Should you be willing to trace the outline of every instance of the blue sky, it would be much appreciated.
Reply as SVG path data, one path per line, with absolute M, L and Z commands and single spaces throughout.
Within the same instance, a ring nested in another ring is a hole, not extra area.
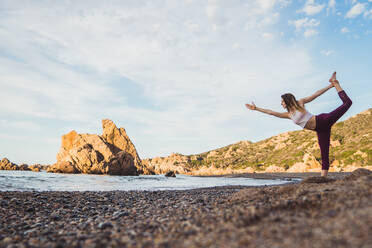
M 60 146 L 60 136 L 72 130 L 82 133 L 101 133 L 101 119 L 108 118 L 127 131 L 142 158 L 168 155 L 173 152 L 188 154 L 200 153 L 243 140 L 257 141 L 283 132 L 300 129 L 291 122 L 247 110 L 243 105 L 253 100 L 258 106 L 283 112 L 280 103 L 280 95 L 290 91 L 299 98 L 309 95 L 328 84 L 327 80 L 333 71 L 337 71 L 340 82 L 354 103 L 343 119 L 347 118 L 371 107 L 372 87 L 372 0 L 315 1 L 265 0 L 208 0 L 172 0 L 100 1 L 96 0 L 54 1 L 1 0 L 0 7 L 0 158 L 5 157 L 17 163 L 54 163 Z M 331 111 L 341 103 L 333 89 L 306 106 L 314 114 Z

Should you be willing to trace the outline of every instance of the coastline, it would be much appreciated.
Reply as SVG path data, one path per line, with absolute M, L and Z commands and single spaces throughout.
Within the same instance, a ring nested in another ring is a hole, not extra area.
M 137 191 L 79 192 L 0 192 L 0 247 L 15 245 L 22 247 L 30 246 L 39 247 L 247 247 L 364 247 L 372 242 L 371 232 L 372 214 L 372 176 L 370 171 L 361 169 L 351 173 L 334 174 L 335 178 L 325 182 L 306 180 L 277 186 L 245 187 L 230 186 L 178 191 Z M 278 179 L 284 175 L 275 175 L 264 176 Z M 250 174 L 245 177 L 263 176 Z
M 320 172 L 271 172 L 273 173 L 267 172 L 262 172 L 258 173 L 242 173 L 219 175 L 208 175 L 204 176 L 202 175 L 199 177 L 243 177 L 255 179 L 284 179 L 282 180 L 291 179 L 304 179 L 308 177 L 313 177 L 320 176 Z M 329 178 L 338 179 L 342 178 L 351 174 L 353 172 L 329 172 L 328 174 Z

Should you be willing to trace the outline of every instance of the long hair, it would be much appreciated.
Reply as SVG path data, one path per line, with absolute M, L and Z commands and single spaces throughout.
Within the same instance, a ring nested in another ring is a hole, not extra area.
M 298 110 L 302 112 L 306 110 L 301 106 L 300 105 L 296 99 L 293 94 L 289 93 L 288 93 L 281 95 L 281 96 L 284 101 L 286 105 L 286 108 L 288 112 L 291 112 L 295 110 Z

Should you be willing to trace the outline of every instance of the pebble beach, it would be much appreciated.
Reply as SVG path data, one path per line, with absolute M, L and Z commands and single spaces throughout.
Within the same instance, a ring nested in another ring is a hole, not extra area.
M 328 181 L 318 177 L 301 176 L 305 179 L 301 182 L 295 181 L 286 185 L 259 187 L 230 186 L 190 190 L 170 191 L 117 191 L 95 192 L 0 192 L 0 247 L 303 247 L 372 247 L 372 172 L 360 169 L 352 173 L 340 173 L 331 175 Z M 280 178 L 281 174 L 274 174 L 270 178 Z

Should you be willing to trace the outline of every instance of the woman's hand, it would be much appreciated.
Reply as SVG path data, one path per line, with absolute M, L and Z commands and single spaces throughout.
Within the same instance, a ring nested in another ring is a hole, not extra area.
M 256 110 L 256 106 L 253 101 L 252 104 L 245 104 L 246 107 L 251 110 Z

